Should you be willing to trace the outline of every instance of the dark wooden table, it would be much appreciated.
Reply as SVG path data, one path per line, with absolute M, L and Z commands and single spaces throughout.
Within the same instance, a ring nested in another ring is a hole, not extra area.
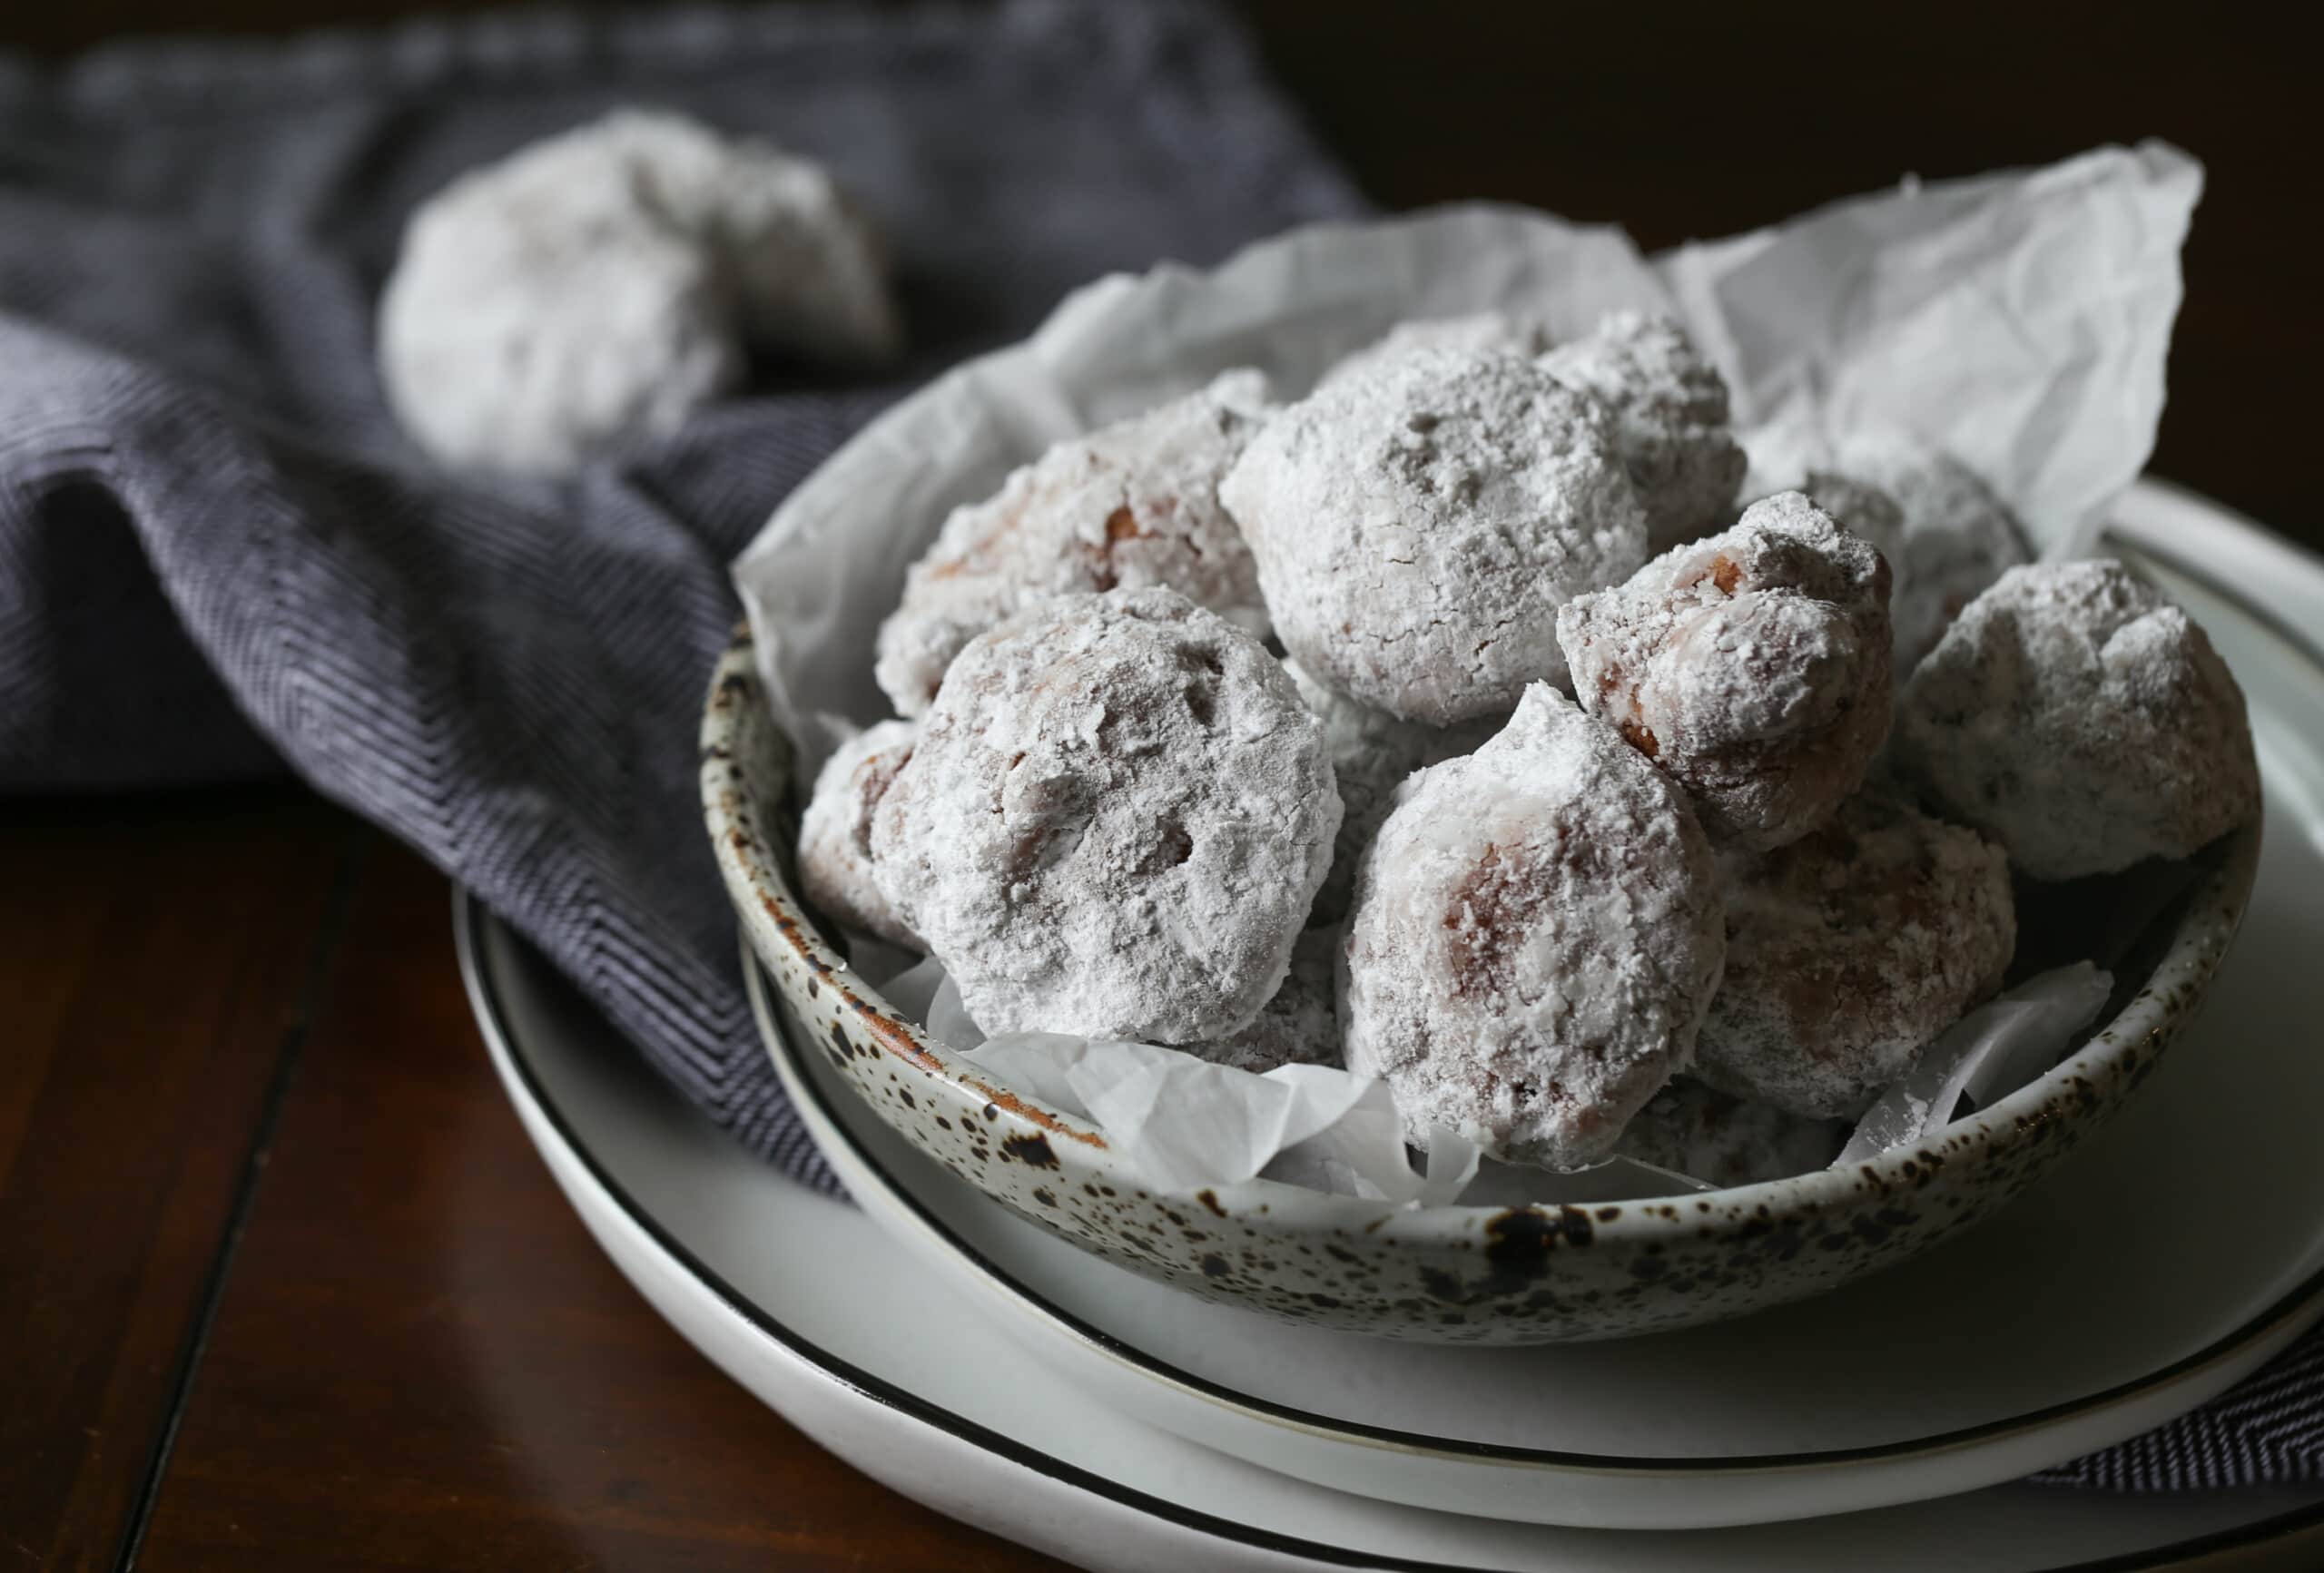
M 563 1205 L 492 1082 L 455 976 L 441 877 L 344 813 L 291 788 L 0 808 L 0 1568 L 1029 1568 L 1040 1561 L 893 1496 L 822 1454 L 693 1353 L 625 1287 Z M 1906 38 L 1883 8 L 1819 4 L 1774 23 L 1762 8 L 1479 7 L 1252 0 L 1269 59 L 1326 137 L 1385 205 L 1488 195 L 1627 223 L 1649 246 L 1756 224 L 1915 170 L 1930 178 L 2057 157 L 2100 141 L 2165 135 L 2209 161 L 2156 467 L 2324 547 L 2324 467 L 2311 461 L 2323 266 L 2311 239 L 2324 149 L 2311 93 L 2268 23 L 2103 7 L 2076 16 L 2020 5 L 1919 12 Z M 0 44 L 59 54 L 119 31 L 186 24 L 168 0 L 98 0 L 0 18 Z M 249 29 L 383 16 L 399 0 L 221 0 L 204 22 Z M 2324 1558 L 2315 1544 L 2271 1548 L 2289 1566 Z

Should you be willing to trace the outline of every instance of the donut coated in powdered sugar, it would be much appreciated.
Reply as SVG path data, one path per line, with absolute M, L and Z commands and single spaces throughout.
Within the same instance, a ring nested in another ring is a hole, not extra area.
M 1892 693 L 1887 565 L 1869 544 L 1844 531 L 1799 493 L 1784 493 L 1754 505 L 1732 529 L 1662 555 L 1621 586 L 1577 598 L 1560 611 L 1558 626 L 1581 703 L 1687 788 L 1712 836 L 1750 847 L 1780 846 L 1819 825 L 1860 785 L 1888 730 Z
M 914 950 L 927 949 L 880 890 L 872 870 L 872 826 L 877 806 L 912 752 L 917 729 L 911 723 L 893 720 L 877 724 L 841 742 L 819 772 L 809 803 L 801 819 L 797 865 L 806 898 L 832 918 Z
M 1629 1118 L 1687 1063 L 1720 975 L 1726 939 L 1710 846 L 1676 786 L 1546 683 L 1534 685 L 1504 730 L 1473 754 L 1427 769 L 1408 786 L 1364 860 L 1343 963 L 1341 1022 L 1348 1069 L 1388 1079 L 1412 1140 L 1424 1145 L 1434 1125 L 1459 1130 L 1501 1159 L 1570 1167 L 1605 1155 Z
M 2260 813 L 2260 786 L 2243 693 L 2200 626 L 2118 563 L 2088 561 L 2014 567 L 1968 606 L 1911 678 L 1897 711 L 1896 764 L 1948 813 L 1998 838 L 2019 870 L 2039 880 L 2062 880 L 2122 870 L 2148 857 L 2183 858 Z
M 822 165 L 753 139 L 729 139 L 684 116 L 630 108 L 550 138 L 462 175 L 414 211 L 380 301 L 378 337 L 383 387 L 401 422 L 438 459 L 504 469 L 564 474 L 605 449 L 670 435 L 700 406 L 743 380 L 747 343 L 845 367 L 884 363 L 902 346 L 881 241 Z
M 1830 823 L 1792 845 L 1761 855 L 1732 853 L 1721 857 L 1728 942 L 1726 976 L 1698 1043 L 1696 1074 L 1710 1085 L 1809 1117 L 1852 1116 L 1911 1068 L 1925 1045 L 1999 988 L 2014 951 L 2016 929 L 2007 859 L 2000 848 L 1968 829 L 1938 821 L 1876 789 L 1853 798 Z
M 1341 811 L 1317 723 L 1256 638 L 1168 589 L 1051 598 L 970 642 L 946 676 L 910 760 L 879 805 L 871 841 L 879 888 L 949 970 L 973 1020 L 988 1034 L 1030 1029 L 1174 1045 L 1228 1036 L 1249 1025 L 1278 988 L 1326 864 Z
M 934 695 L 947 667 L 969 640 L 1025 606 L 1054 595 L 1167 585 L 1200 605 L 1264 627 L 1265 616 L 1250 550 L 1218 499 L 1218 484 L 1269 412 L 1267 381 L 1248 369 L 1225 373 L 1206 388 L 1136 417 L 1061 443 L 1011 474 L 995 496 L 953 510 L 926 554 L 911 568 L 901 604 L 880 629 L 875 677 L 901 715 L 918 715 Z
M 1443 729 L 1405 721 L 1328 689 L 1293 661 L 1284 663 L 1302 699 L 1323 723 L 1324 742 L 1344 810 L 1334 845 L 1332 867 L 1311 915 L 1310 923 L 1335 922 L 1346 914 L 1361 855 L 1394 806 L 1396 789 L 1417 769 L 1472 752 L 1498 731 L 1506 718 L 1494 715 Z
M 1251 545 L 1275 631 L 1293 657 L 1329 687 L 1409 720 L 1441 725 L 1509 709 L 1531 681 L 1567 682 L 1553 622 L 1557 606 L 1572 596 L 1626 577 L 1645 559 L 1644 514 L 1615 449 L 1605 408 L 1519 356 L 1424 348 L 1357 369 L 1281 413 L 1253 440 L 1219 490 Z
M 1724 379 L 1672 318 L 1620 311 L 1606 318 L 1593 336 L 1550 349 L 1539 363 L 1558 379 L 1602 400 L 1613 414 L 1616 447 L 1646 509 L 1649 552 L 1660 552 L 1728 523 L 1748 461 L 1731 433 L 1729 393 Z

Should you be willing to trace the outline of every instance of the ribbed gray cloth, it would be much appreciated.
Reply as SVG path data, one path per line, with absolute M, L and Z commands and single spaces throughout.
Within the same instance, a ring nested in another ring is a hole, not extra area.
M 818 460 L 899 392 L 969 353 L 1023 335 L 1075 284 L 1169 258 L 1202 263 L 1285 226 L 1361 211 L 1354 192 L 1278 105 L 1234 28 L 1197 1 L 1018 0 L 1003 5 L 872 12 L 687 9 L 606 18 L 538 12 L 262 45 L 191 44 L 122 47 L 57 72 L 0 56 L 0 792 L 62 792 L 239 780 L 290 769 L 426 853 L 555 959 L 674 1082 L 745 1142 L 810 1183 L 832 1184 L 758 1047 L 739 985 L 732 926 L 695 810 L 693 740 L 704 684 L 736 614 L 722 566 Z M 666 106 L 818 156 L 837 168 L 894 241 L 913 354 L 890 380 L 843 387 L 776 368 L 673 441 L 566 485 L 448 474 L 404 441 L 373 373 L 372 310 L 409 210 L 458 172 L 628 103 Z M 2324 1342 L 2314 1337 L 2223 1401 L 2159 1431 L 2037 1479 L 2129 1490 L 2324 1478 Z
M 792 1173 L 829 1183 L 756 1042 L 738 979 L 733 926 L 698 816 L 693 742 L 707 677 L 737 615 L 723 565 L 822 457 L 900 392 L 970 353 L 1023 336 L 1075 285 L 1173 258 L 1201 264 L 1287 225 L 1359 211 L 1356 195 L 1271 93 L 1239 34 L 1209 5 L 1019 0 L 898 11 L 681 9 L 610 17 L 535 12 L 257 46 L 213 43 L 129 46 L 53 74 L 0 59 L 0 791 L 60 791 L 233 780 L 290 768 L 424 852 L 553 957 L 691 1098 Z M 780 367 L 658 448 L 562 485 L 447 473 L 408 444 L 385 405 L 373 361 L 373 308 L 411 206 L 462 172 L 627 103 L 673 107 L 832 164 L 891 239 L 912 352 L 892 379 L 848 386 Z

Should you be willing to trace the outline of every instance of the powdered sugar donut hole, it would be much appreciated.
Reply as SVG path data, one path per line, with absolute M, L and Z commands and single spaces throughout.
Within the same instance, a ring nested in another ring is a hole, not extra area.
M 988 1034 L 1032 1029 L 1173 1045 L 1229 1037 L 1248 1026 L 1275 993 L 1325 870 L 1341 811 L 1321 733 L 1281 666 L 1252 635 L 1167 588 L 1051 598 L 972 640 L 949 670 L 909 760 L 879 804 L 872 829 L 873 870 L 882 893 L 949 970 L 972 1018 Z
M 822 165 L 754 140 L 731 140 L 688 118 L 663 112 L 622 110 L 461 176 L 414 211 L 379 308 L 382 384 L 401 424 L 435 457 L 453 463 L 527 472 L 569 473 L 596 454 L 671 435 L 696 408 L 739 383 L 751 342 L 830 364 L 872 365 L 891 358 L 902 341 L 880 240 Z
M 1810 1117 L 1852 1116 L 1913 1067 L 1925 1045 L 1999 988 L 2014 951 L 2016 929 L 2007 860 L 1999 847 L 1967 829 L 1937 821 L 1887 792 L 1873 791 L 1852 799 L 1831 823 L 1788 847 L 1757 856 L 1729 853 L 1721 860 L 1728 940 L 1726 975 L 1698 1042 L 1696 1075 L 1712 1086 Z
M 1828 1166 L 1840 1153 L 1851 1129 L 1845 1121 L 1804 1117 L 1756 1099 L 1735 1096 L 1683 1074 L 1655 1096 L 1625 1128 L 1614 1152 L 1725 1189 L 1806 1174 Z
M 1687 788 L 1714 838 L 1758 849 L 1783 845 L 1823 823 L 1860 784 L 1888 732 L 1892 693 L 1887 567 L 1878 553 L 1796 492 L 1756 503 L 1732 529 L 1660 555 L 1621 586 L 1575 598 L 1559 612 L 1559 631 L 1581 703 Z
M 1342 1057 L 1335 996 L 1335 972 L 1341 933 L 1337 928 L 1321 927 L 1305 929 L 1295 944 L 1290 968 L 1279 987 L 1250 1024 L 1225 1037 L 1180 1045 L 1188 1052 L 1213 1062 L 1259 1074 L 1293 1063 L 1339 1066 Z
M 917 730 L 910 722 L 890 721 L 872 726 L 842 742 L 822 767 L 801 821 L 797 860 L 803 895 L 830 917 L 911 950 L 927 949 L 881 891 L 873 875 L 871 837 L 874 811 L 911 753 Z
M 1281 413 L 1252 441 L 1219 491 L 1250 543 L 1276 634 L 1299 664 L 1333 689 L 1403 718 L 1439 726 L 1510 709 L 1531 681 L 1568 682 L 1553 624 L 1556 608 L 1571 597 L 1625 578 L 1645 560 L 1644 512 L 1615 450 L 1606 409 L 1521 358 L 1495 352 L 1419 349 L 1355 369 Z
M 2260 782 L 2243 693 L 2199 624 L 2117 562 L 2084 561 L 2013 567 L 1965 610 L 1908 683 L 1899 705 L 1895 753 L 1899 768 L 1948 814 L 2000 840 L 2015 866 L 2033 878 L 2053 880 L 2117 871 L 2150 857 L 2183 858 L 2260 814 Z
M 1217 497 L 1219 483 L 1270 411 L 1266 380 L 1254 370 L 1226 372 L 1201 391 L 1052 447 L 1038 460 L 1013 472 L 993 497 L 953 510 L 929 550 L 910 570 L 901 602 L 880 629 L 875 677 L 901 714 L 916 715 L 927 707 L 951 661 L 970 640 L 1027 605 L 1059 594 L 1167 585 L 1199 604 L 1264 629 L 1265 614 L 1250 550 Z
M 1893 437 L 1847 444 L 1843 470 L 1811 471 L 1800 488 L 1851 531 L 1870 540 L 1890 562 L 1894 582 L 1891 606 L 1897 676 L 1908 677 L 1965 605 L 2009 568 L 2031 560 L 2022 528 L 2004 503 L 1966 466 L 1946 454 Z
M 1470 752 L 1498 732 L 1507 718 L 1489 716 L 1444 729 L 1405 721 L 1328 689 L 1293 662 L 1284 664 L 1304 701 L 1323 723 L 1324 742 L 1344 809 L 1330 871 L 1315 904 L 1310 923 L 1337 922 L 1348 911 L 1361 855 L 1393 807 L 1397 790 L 1415 770 Z
M 1343 963 L 1341 1022 L 1348 1068 L 1389 1081 L 1412 1141 L 1425 1146 L 1435 1126 L 1463 1133 L 1496 1159 L 1569 1167 L 1605 1155 L 1628 1121 L 1687 1062 L 1720 974 L 1726 939 L 1711 848 L 1677 786 L 1559 693 L 1535 684 L 1503 731 L 1472 754 L 1427 769 L 1408 787 L 1364 859 Z

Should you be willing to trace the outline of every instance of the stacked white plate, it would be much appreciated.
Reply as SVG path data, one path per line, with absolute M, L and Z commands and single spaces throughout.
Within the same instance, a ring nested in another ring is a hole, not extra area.
M 543 961 L 469 902 L 458 909 L 461 954 L 485 1036 L 528 1131 L 599 1243 L 664 1315 L 731 1374 L 843 1458 L 939 1509 L 1091 1568 L 1982 1568 L 2313 1566 L 2324 1551 L 2324 1486 L 2137 1499 L 2001 1482 L 2140 1431 L 2222 1390 L 2324 1315 L 2324 1171 L 2312 1152 L 2324 1068 L 2309 970 L 2324 934 L 2324 659 L 2307 643 L 2324 629 L 2324 565 L 2186 494 L 2146 485 L 2124 503 L 2113 543 L 2203 621 L 2247 689 L 2270 791 L 2269 846 L 2250 919 L 2203 1014 L 2137 1103 L 2053 1179 L 1964 1239 L 1839 1293 L 1725 1326 L 1610 1344 L 1508 1352 L 1406 1345 L 1292 1328 L 1189 1298 L 1106 1265 L 1022 1223 L 915 1153 L 777 1038 L 775 1062 L 858 1206 L 821 1199 L 740 1152 L 662 1085 Z

